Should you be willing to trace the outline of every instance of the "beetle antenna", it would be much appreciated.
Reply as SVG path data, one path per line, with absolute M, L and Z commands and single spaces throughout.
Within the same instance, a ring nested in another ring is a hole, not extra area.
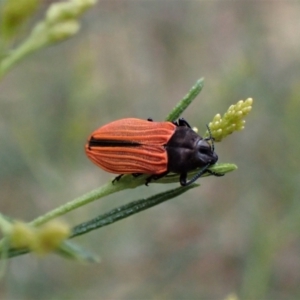
M 207 129 L 209 134 L 209 138 L 206 138 L 206 140 L 210 140 L 212 145 L 211 147 L 213 152 L 214 152 L 214 138 L 212 136 L 211 131 L 208 125 L 206 124 Z
M 210 166 L 212 164 L 208 164 L 204 166 L 194 177 L 184 184 L 184 186 L 187 186 L 193 183 L 205 173 Z

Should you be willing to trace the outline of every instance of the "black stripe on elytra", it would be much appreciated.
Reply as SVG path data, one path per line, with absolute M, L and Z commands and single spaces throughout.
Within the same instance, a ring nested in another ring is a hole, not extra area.
M 95 139 L 91 138 L 91 139 L 89 142 L 89 147 L 137 147 L 141 145 L 140 143 L 131 141 L 125 141 L 119 140 L 121 141 L 111 140 L 105 140 Z

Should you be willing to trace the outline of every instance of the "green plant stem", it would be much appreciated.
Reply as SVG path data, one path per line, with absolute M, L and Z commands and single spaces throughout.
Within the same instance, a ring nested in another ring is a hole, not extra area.
M 31 53 L 47 45 L 48 41 L 48 39 L 44 29 L 45 25 L 44 24 L 40 24 L 36 26 L 36 27 L 28 38 L 28 39 L 23 42 L 19 47 L 12 51 L 4 58 L 0 64 L 0 79 L 17 63 Z
M 124 177 L 120 181 L 113 184 L 111 182 L 106 184 L 101 187 L 94 190 L 84 195 L 64 204 L 45 214 L 35 219 L 31 222 L 29 224 L 33 226 L 38 226 L 47 222 L 52 219 L 65 214 L 73 210 L 105 196 L 118 192 L 122 190 L 130 188 L 134 188 L 142 184 L 141 180 L 130 180 L 133 182 L 129 183 L 128 176 Z

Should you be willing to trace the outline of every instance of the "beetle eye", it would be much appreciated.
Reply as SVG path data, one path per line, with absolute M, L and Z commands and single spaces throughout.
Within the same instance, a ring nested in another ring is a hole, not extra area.
M 201 145 L 199 148 L 199 152 L 201 153 L 208 154 L 211 150 L 211 148 L 207 145 Z

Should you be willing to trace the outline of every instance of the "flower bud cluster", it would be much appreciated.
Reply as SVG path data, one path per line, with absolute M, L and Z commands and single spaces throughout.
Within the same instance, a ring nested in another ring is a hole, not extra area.
M 248 99 L 244 101 L 242 100 L 238 101 L 235 105 L 231 105 L 223 116 L 222 118 L 220 114 L 215 115 L 213 119 L 209 124 L 210 131 L 212 136 L 216 142 L 220 142 L 224 138 L 235 131 L 239 131 L 244 129 L 245 123 L 244 117 L 248 115 L 252 108 L 253 100 L 252 98 L 248 98 Z M 209 136 L 209 132 L 206 132 L 205 137 Z
M 76 34 L 80 27 L 79 23 L 77 19 L 83 12 L 96 3 L 96 0 L 68 0 L 70 1 L 56 3 L 52 4 L 46 13 L 45 24 L 48 31 L 48 36 L 51 41 L 59 41 L 67 38 Z

